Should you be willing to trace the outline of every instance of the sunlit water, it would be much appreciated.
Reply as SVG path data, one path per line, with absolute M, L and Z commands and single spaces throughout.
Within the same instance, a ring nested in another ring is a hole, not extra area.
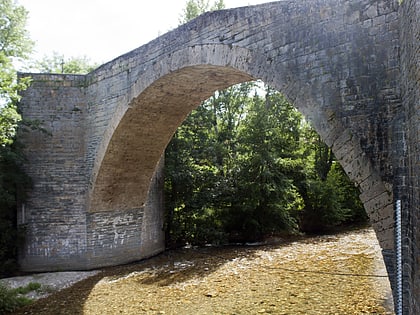
M 289 243 L 280 242 L 275 245 L 219 248 L 210 248 L 170 252 L 153 259 L 124 274 L 103 278 L 92 290 L 84 305 L 84 314 L 335 314 L 391 314 L 392 305 L 390 286 L 374 232 L 370 229 L 344 233 L 339 235 L 312 238 Z

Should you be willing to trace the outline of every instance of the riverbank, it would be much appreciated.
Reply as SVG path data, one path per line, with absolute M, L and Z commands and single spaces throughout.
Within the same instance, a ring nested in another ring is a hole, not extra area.
M 0 279 L 0 283 L 11 289 L 28 286 L 31 283 L 35 283 L 40 285 L 39 289 L 30 292 L 24 295 L 31 299 L 36 300 L 47 297 L 55 292 L 59 291 L 72 286 L 76 283 L 98 274 L 99 270 L 93 271 L 82 271 L 60 272 L 40 273 L 22 276 Z
M 20 310 L 14 314 L 201 314 L 393 314 L 388 308 L 390 293 L 389 284 L 374 232 L 370 228 L 341 234 L 307 238 L 298 241 L 259 246 L 233 246 L 217 248 L 211 247 L 170 251 L 151 259 L 136 264 L 105 269 L 98 273 L 63 290 L 54 293 Z

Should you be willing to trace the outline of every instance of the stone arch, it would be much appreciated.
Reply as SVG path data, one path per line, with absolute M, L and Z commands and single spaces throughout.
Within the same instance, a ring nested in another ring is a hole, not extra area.
M 19 222 L 27 226 L 26 242 L 19 260 L 23 270 L 37 271 L 89 269 L 129 262 L 150 256 L 163 250 L 162 232 L 153 219 L 160 206 L 159 202 L 149 202 L 155 180 L 153 173 L 171 134 L 189 112 L 215 90 L 250 79 L 261 79 L 283 94 L 302 112 L 333 151 L 349 176 L 360 189 L 362 201 L 374 227 L 392 283 L 395 267 L 393 198 L 401 200 L 406 207 L 403 214 L 403 283 L 408 284 L 403 295 L 409 309 L 419 309 L 417 299 L 410 296 L 419 291 L 413 279 L 419 275 L 409 272 L 418 265 L 415 261 L 418 245 L 415 237 L 417 173 L 412 171 L 415 164 L 417 116 L 413 111 L 416 95 L 410 87 L 415 85 L 416 53 L 411 40 L 418 29 L 415 19 L 405 18 L 416 15 L 415 0 L 404 1 L 401 5 L 397 0 L 320 0 L 302 1 L 287 0 L 208 13 L 104 65 L 86 76 L 34 74 L 32 86 L 25 91 L 20 105 L 23 117 L 44 122 L 51 132 L 52 137 L 43 137 L 35 131 L 22 136 L 28 161 L 27 172 L 34 180 L 33 190 L 19 216 Z
M 106 211 L 118 209 L 123 210 L 142 207 L 146 200 L 151 179 L 163 151 L 176 129 L 194 107 L 198 106 L 200 102 L 211 96 L 214 91 L 225 88 L 236 83 L 252 80 L 252 76 L 238 69 L 251 62 L 252 57 L 247 49 L 225 45 L 198 45 L 170 53 L 163 58 L 153 63 L 142 76 L 150 80 L 134 80 L 129 92 L 132 96 L 128 102 L 119 104 L 108 125 L 98 150 L 93 168 L 91 180 L 92 185 L 89 195 L 89 211 L 94 212 Z M 126 151 L 128 147 L 126 141 L 130 141 L 134 145 L 136 141 L 129 132 L 133 127 L 136 131 L 137 145 L 142 148 L 148 148 L 149 151 L 138 151 L 130 157 Z M 126 165 L 130 158 L 134 163 L 139 160 L 142 166 L 137 173 L 133 170 L 122 173 L 118 171 L 117 165 Z M 117 172 L 112 175 L 105 174 L 103 170 L 113 170 Z M 120 184 L 112 183 L 115 178 L 122 178 Z M 160 129 L 150 125 L 152 123 L 159 125 Z M 140 189 L 135 187 L 140 182 Z M 147 142 L 141 144 L 142 139 Z M 134 187 L 128 188 L 131 183 Z
M 44 122 L 51 130 L 52 137 L 42 137 L 35 132 L 24 134 L 29 173 L 34 179 L 34 188 L 20 219 L 28 226 L 27 240 L 20 263 L 25 270 L 42 271 L 57 269 L 83 269 L 123 263 L 147 257 L 163 250 L 162 231 L 153 217 L 162 204 L 150 200 L 156 165 L 171 134 L 187 114 L 214 91 L 242 81 L 259 78 L 281 92 L 302 112 L 333 151 L 352 180 L 360 187 L 362 200 L 374 226 L 388 269 L 394 266 L 394 245 L 393 192 L 399 199 L 406 192 L 406 158 L 400 154 L 406 147 L 404 118 L 400 94 L 400 48 L 399 12 L 397 0 L 325 0 L 299 1 L 287 0 L 208 13 L 102 66 L 86 76 L 32 74 L 33 85 L 24 93 L 21 104 L 23 117 Z
M 393 234 L 388 232 L 393 229 L 392 188 L 385 184 L 360 145 L 360 140 L 350 128 L 346 128 L 329 101 L 335 98 L 325 97 L 320 104 L 320 95 L 322 80 L 310 79 L 303 81 L 290 67 L 290 63 L 278 63 L 262 51 L 248 49 L 226 44 L 208 44 L 192 46 L 171 52 L 153 62 L 142 76 L 145 80 L 134 79 L 129 89 L 130 99 L 125 103 L 119 104 L 108 126 L 97 154 L 93 169 L 91 181 L 93 184 L 89 193 L 89 211 L 94 213 L 105 211 L 121 211 L 141 208 L 145 204 L 153 175 L 166 146 L 176 129 L 190 112 L 216 90 L 222 89 L 234 84 L 255 79 L 261 79 L 284 94 L 312 123 L 315 129 L 332 149 L 341 164 L 353 182 L 360 187 L 362 201 L 373 224 L 382 248 L 390 251 L 393 247 Z

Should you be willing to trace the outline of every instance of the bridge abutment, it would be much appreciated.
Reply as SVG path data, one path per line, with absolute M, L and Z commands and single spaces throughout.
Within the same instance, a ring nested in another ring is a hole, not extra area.
M 27 160 L 26 170 L 32 181 L 32 187 L 27 200 L 18 207 L 18 223 L 26 234 L 25 244 L 20 252 L 20 265 L 24 271 L 83 270 L 126 263 L 148 257 L 164 250 L 163 213 L 163 166 L 159 164 L 153 177 L 147 201 L 137 208 L 93 213 L 88 211 L 89 174 L 87 161 L 89 149 L 87 142 L 87 120 L 88 106 L 85 96 L 85 76 L 32 74 L 33 83 L 25 96 L 31 102 L 22 102 L 20 107 L 23 117 L 41 123 L 43 130 L 35 130 L 23 133 L 20 138 L 25 144 L 25 153 Z
M 22 132 L 21 139 L 25 144 L 25 155 L 27 159 L 26 171 L 32 180 L 32 187 L 27 199 L 18 209 L 18 222 L 24 229 L 26 233 L 26 242 L 20 253 L 20 263 L 23 270 L 39 271 L 80 268 L 85 265 L 86 241 L 86 193 L 88 188 L 85 161 L 86 146 L 85 139 L 85 103 L 83 89 L 84 76 L 70 75 L 32 75 L 33 85 L 28 91 L 29 102 L 21 103 L 20 110 L 23 117 L 40 123 L 45 131 Z

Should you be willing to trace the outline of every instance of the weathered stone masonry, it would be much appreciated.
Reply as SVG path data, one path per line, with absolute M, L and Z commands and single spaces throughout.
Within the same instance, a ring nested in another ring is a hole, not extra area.
M 159 162 L 165 147 L 176 129 L 192 109 L 218 89 L 253 79 L 261 79 L 283 93 L 302 112 L 332 149 L 349 176 L 361 189 L 361 197 L 379 240 L 392 283 L 395 266 L 394 221 L 394 201 L 398 198 L 404 201 L 405 313 L 418 314 L 419 289 L 417 225 L 419 197 L 419 121 L 418 0 L 405 0 L 401 6 L 393 0 L 313 0 L 309 1 L 282 1 L 257 6 L 207 13 L 143 46 L 104 65 L 86 76 L 31 74 L 34 84 L 22 95 L 21 110 L 25 117 L 42 121 L 49 134 L 34 132 L 20 136 L 27 145 L 28 171 L 34 182 L 34 187 L 20 214 L 20 221 L 27 226 L 27 243 L 21 252 L 21 263 L 25 270 L 86 269 L 128 262 L 149 256 L 163 250 L 162 211 L 162 174 Z
M 27 136 L 26 155 L 29 161 L 27 171 L 33 180 L 33 188 L 29 193 L 29 198 L 18 214 L 18 221 L 27 227 L 27 244 L 21 254 L 21 262 L 22 268 L 36 271 L 78 269 L 88 269 L 103 265 L 114 265 L 143 258 L 164 250 L 163 234 L 159 233 L 162 227 L 162 181 L 159 170 L 152 180 L 152 185 L 147 202 L 128 211 L 102 212 L 94 213 L 87 210 L 87 194 L 89 187 L 89 174 L 87 170 L 87 153 L 95 146 L 92 142 L 87 145 L 86 141 L 90 123 L 86 118 L 88 105 L 85 99 L 85 88 L 86 80 L 85 76 L 65 75 L 38 75 L 32 84 L 30 98 L 31 102 L 24 107 L 24 116 L 42 122 L 48 133 L 34 132 Z
M 403 104 L 402 114 L 404 118 L 403 128 L 405 132 L 404 147 L 400 152 L 405 152 L 406 156 L 405 162 L 407 166 L 407 177 L 399 180 L 403 197 L 406 198 L 403 221 L 404 222 L 403 231 L 404 285 L 404 314 L 420 314 L 420 231 L 419 227 L 420 221 L 420 0 L 405 0 L 400 8 L 401 68 L 400 82 Z

